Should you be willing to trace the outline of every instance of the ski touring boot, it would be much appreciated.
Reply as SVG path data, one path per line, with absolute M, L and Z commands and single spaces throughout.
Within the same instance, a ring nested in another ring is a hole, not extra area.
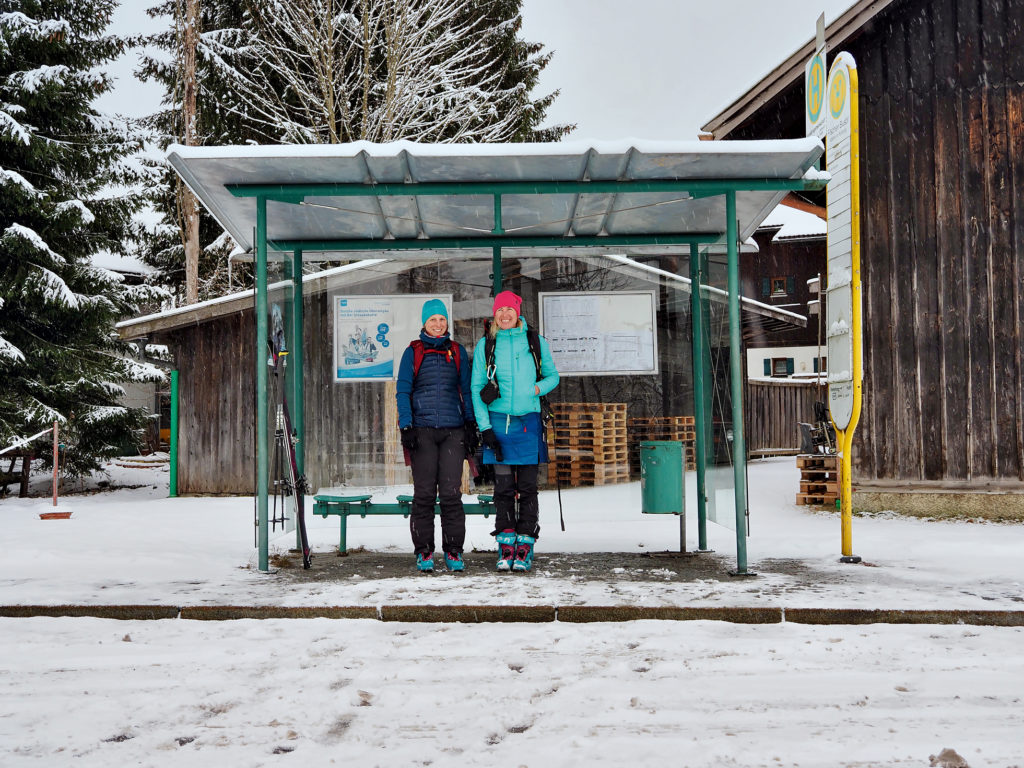
M 417 554 L 416 561 L 416 566 L 419 571 L 424 572 L 432 572 L 434 567 L 433 553 L 428 553 L 426 554 Z
M 531 571 L 534 549 L 535 537 L 523 535 L 518 535 L 516 540 L 515 555 L 512 565 L 513 570 L 519 572 Z
M 511 530 L 506 530 L 496 535 L 496 539 L 498 547 L 498 558 L 496 567 L 498 571 L 510 571 L 515 557 L 516 533 Z
M 445 552 L 445 565 L 448 571 L 453 572 L 463 571 L 465 566 L 461 552 Z

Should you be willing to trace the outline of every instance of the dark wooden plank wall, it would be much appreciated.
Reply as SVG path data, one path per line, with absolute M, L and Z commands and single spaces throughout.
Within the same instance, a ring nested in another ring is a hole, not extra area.
M 759 248 L 757 254 L 740 254 L 741 290 L 743 296 L 802 315 L 808 315 L 808 301 L 817 299 L 817 293 L 811 295 L 806 281 L 820 273 L 824 278 L 826 271 L 824 237 L 771 240 L 776 231 L 770 230 L 754 236 Z M 752 317 L 746 318 L 744 340 L 751 347 L 795 346 L 800 345 L 813 346 L 818 343 L 818 324 L 816 316 L 809 316 L 806 327 L 794 326 L 785 333 L 777 331 L 769 333 Z M 793 277 L 795 292 L 781 296 L 764 296 L 762 281 L 775 277 Z
M 860 69 L 865 213 L 863 268 L 865 291 L 865 408 L 855 459 L 858 477 L 938 481 L 980 478 L 1024 479 L 1024 449 L 1022 445 L 1021 301 L 1020 276 L 1024 262 L 1024 241 L 1020 236 L 1024 210 L 1015 189 L 1019 176 L 1020 122 L 1020 45 L 1012 45 L 1011 34 L 1020 42 L 1024 5 L 1020 0 L 942 0 L 899 3 L 850 47 Z
M 252 312 L 224 317 L 217 321 L 179 330 L 171 342 L 175 351 L 179 378 L 179 444 L 178 489 L 180 494 L 231 493 L 254 492 L 254 434 L 255 430 L 253 340 L 255 333 Z
M 861 171 L 865 389 L 864 408 L 855 440 L 854 469 L 859 482 L 873 479 L 946 482 L 993 479 L 1011 483 L 1024 482 L 1024 330 L 1024 0 L 905 0 L 892 4 L 843 47 L 857 60 L 861 95 Z M 729 139 L 767 138 L 803 135 L 802 82 L 752 116 Z

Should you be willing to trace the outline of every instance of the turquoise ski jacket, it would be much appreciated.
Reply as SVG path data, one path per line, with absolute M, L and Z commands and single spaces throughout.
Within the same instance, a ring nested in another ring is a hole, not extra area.
M 548 343 L 544 338 L 540 337 L 541 361 L 541 380 L 536 380 L 536 369 L 526 336 L 526 320 L 520 317 L 520 327 L 497 331 L 495 348 L 495 376 L 501 396 L 489 405 L 485 405 L 480 398 L 480 392 L 487 382 L 485 351 L 485 339 L 481 338 L 474 348 L 471 384 L 473 406 L 478 426 L 481 431 L 492 428 L 498 433 L 505 432 L 508 426 L 508 417 L 540 412 L 540 395 L 546 395 L 556 387 L 560 378 L 553 361 Z M 492 423 L 491 413 L 500 414 L 500 423 Z M 539 386 L 539 395 L 534 389 Z

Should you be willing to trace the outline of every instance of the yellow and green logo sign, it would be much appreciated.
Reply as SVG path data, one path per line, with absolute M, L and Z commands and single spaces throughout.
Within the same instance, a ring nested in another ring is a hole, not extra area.
M 835 70 L 830 84 L 829 101 L 830 111 L 833 118 L 838 119 L 842 114 L 846 103 L 847 93 L 847 83 L 845 75 L 842 70 Z
M 821 55 L 815 55 L 810 64 L 808 71 L 806 93 L 808 116 L 812 124 L 818 121 L 823 104 L 826 87 L 826 82 L 824 64 Z

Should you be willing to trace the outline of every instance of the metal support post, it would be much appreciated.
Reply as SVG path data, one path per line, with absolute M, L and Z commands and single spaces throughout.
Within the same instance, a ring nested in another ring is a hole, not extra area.
M 498 244 L 492 247 L 492 296 L 496 296 L 502 290 L 503 280 L 501 256 L 501 248 Z M 494 235 L 503 235 L 504 231 L 502 223 L 501 195 L 495 193 L 494 198 L 494 227 L 492 231 Z
M 304 477 L 304 389 L 303 366 L 303 340 L 304 326 L 303 309 L 302 250 L 296 249 L 293 253 L 291 276 L 292 283 L 290 335 L 289 339 L 291 364 L 285 370 L 290 373 L 290 386 L 291 420 L 295 438 L 294 447 L 297 479 Z M 295 521 L 296 550 L 302 553 L 303 543 L 298 520 Z M 287 439 L 293 439 L 290 434 Z
M 304 381 L 303 360 L 304 316 L 302 266 L 303 251 L 295 250 L 293 254 L 292 281 L 292 300 L 290 349 L 291 397 L 291 418 L 297 441 L 295 448 L 297 471 L 298 476 L 304 475 Z
M 708 431 L 711 415 L 707 409 L 706 386 L 705 376 L 708 368 L 706 357 L 708 352 L 705 340 L 704 306 L 701 295 L 701 288 L 706 268 L 707 255 L 701 257 L 697 244 L 690 244 L 692 363 L 694 386 L 695 446 L 698 534 L 698 552 L 708 552 L 707 541 L 707 499 L 706 482 Z
M 747 570 L 746 537 L 747 533 L 746 514 L 747 495 L 746 490 L 746 451 L 743 424 L 743 379 L 738 242 L 738 228 L 736 214 L 736 191 L 728 191 L 726 197 L 728 272 L 728 299 L 730 342 L 730 375 L 732 410 L 733 449 L 737 554 L 737 570 L 730 575 L 744 576 L 751 575 Z
M 255 310 L 256 327 L 255 366 L 256 396 L 256 422 L 255 444 L 257 478 L 256 487 L 258 526 L 258 570 L 265 572 L 269 571 L 269 551 L 268 510 L 269 468 L 267 439 L 268 423 L 268 377 L 267 354 L 268 332 L 267 309 L 267 202 L 265 197 L 258 197 L 256 201 L 257 214 L 256 227 L 256 287 Z
M 170 386 L 170 411 L 169 444 L 170 461 L 169 498 L 177 498 L 177 491 L 179 447 L 178 436 L 179 410 L 179 373 L 176 369 L 170 372 L 171 379 Z

